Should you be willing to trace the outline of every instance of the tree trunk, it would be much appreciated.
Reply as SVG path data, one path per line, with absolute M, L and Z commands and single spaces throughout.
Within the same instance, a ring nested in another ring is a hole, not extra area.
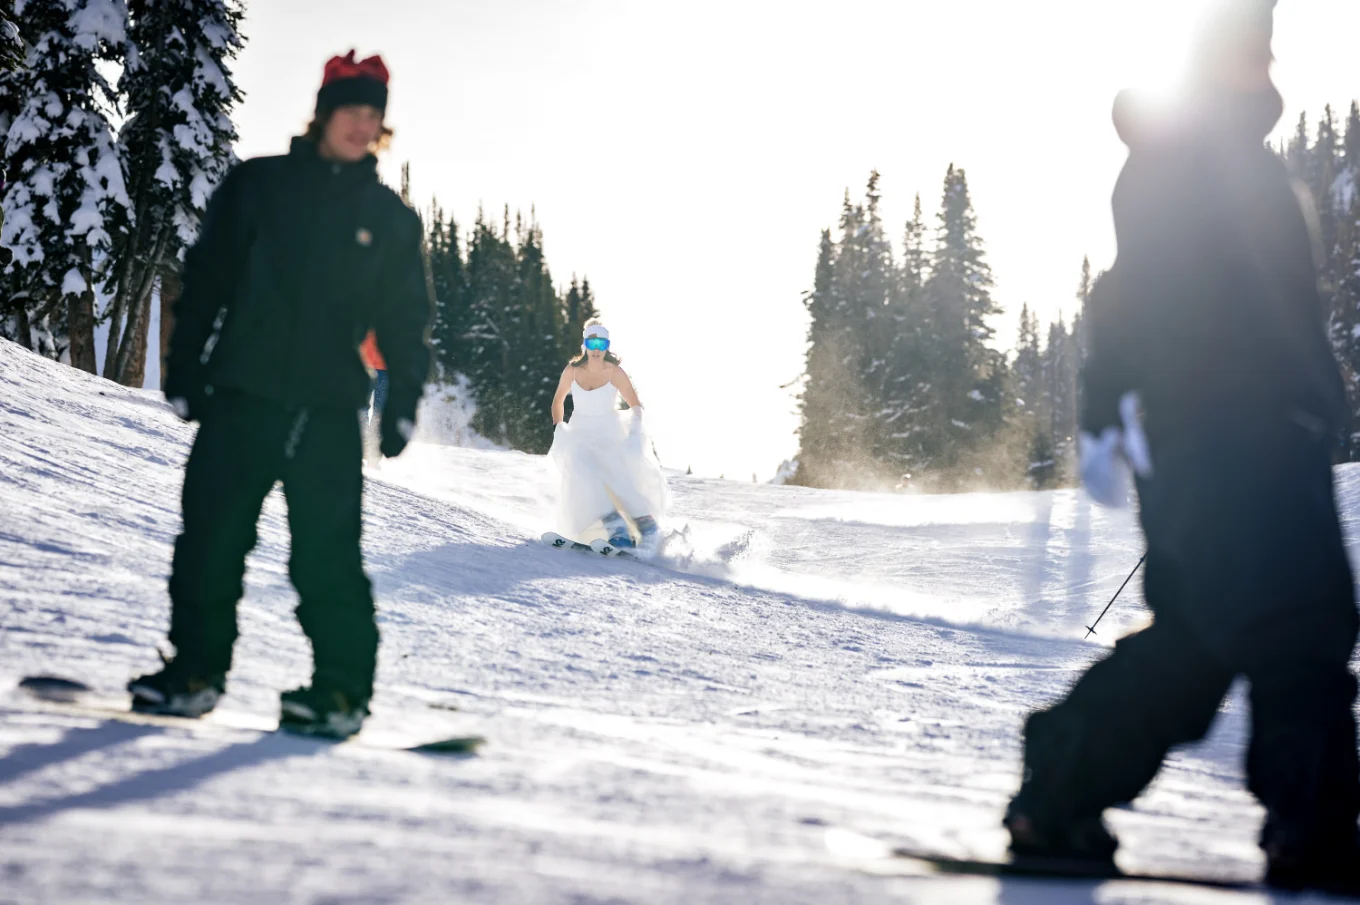
M 94 290 L 87 287 L 84 291 L 76 295 L 67 295 L 68 311 L 68 325 L 70 362 L 72 366 L 97 375 L 97 365 L 94 332 L 95 323 L 94 310 Z
M 125 291 L 120 283 L 109 314 L 109 325 L 106 343 L 105 362 L 103 375 L 106 379 L 116 380 L 117 349 L 123 330 Z
M 117 357 L 116 381 L 126 384 L 126 376 L 132 356 L 134 341 L 138 336 L 143 337 L 141 348 L 145 353 L 145 322 L 149 315 L 149 302 L 156 276 L 161 267 L 169 231 L 167 226 L 163 221 L 158 228 L 150 261 L 134 293 L 131 297 L 127 315 L 128 319 L 122 341 L 119 345 Z
M 169 269 L 161 275 L 160 290 L 160 334 L 159 341 L 161 386 L 164 387 L 166 377 L 170 342 L 174 327 L 174 307 L 183 291 L 178 269 Z
M 16 341 L 23 347 L 32 351 L 34 347 L 30 320 L 26 300 L 18 300 L 15 309 L 15 314 L 17 333 Z
M 120 382 L 129 387 L 140 388 L 144 387 L 147 357 L 149 326 L 152 300 L 149 292 L 142 303 L 142 308 L 137 331 L 132 340 L 132 349 L 125 372 Z

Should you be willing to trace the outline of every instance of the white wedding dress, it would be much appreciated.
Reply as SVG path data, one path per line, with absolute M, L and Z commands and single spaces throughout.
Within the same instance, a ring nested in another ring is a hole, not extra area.
M 617 512 L 632 522 L 645 515 L 660 520 L 667 503 L 666 483 L 639 414 L 618 410 L 618 391 L 611 383 L 589 391 L 572 381 L 573 411 L 571 421 L 557 428 L 548 457 L 562 476 L 557 513 L 558 531 L 564 536 L 585 542 L 608 536 L 601 520 Z

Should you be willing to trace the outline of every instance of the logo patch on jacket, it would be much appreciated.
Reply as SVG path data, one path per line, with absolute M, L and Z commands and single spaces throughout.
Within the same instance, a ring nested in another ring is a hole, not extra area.
M 365 228 L 359 228 L 356 233 L 356 243 L 362 247 L 368 247 L 372 244 L 373 238 L 371 231 Z

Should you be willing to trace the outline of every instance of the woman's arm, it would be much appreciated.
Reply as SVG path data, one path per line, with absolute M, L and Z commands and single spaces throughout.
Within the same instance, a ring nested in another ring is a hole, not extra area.
M 621 396 L 631 409 L 642 409 L 642 404 L 630 379 L 622 367 L 616 367 L 610 380 L 618 390 Z
M 553 399 L 551 412 L 554 425 L 562 423 L 565 418 L 565 400 L 570 390 L 573 378 L 571 366 L 567 366 L 560 377 L 558 386 Z

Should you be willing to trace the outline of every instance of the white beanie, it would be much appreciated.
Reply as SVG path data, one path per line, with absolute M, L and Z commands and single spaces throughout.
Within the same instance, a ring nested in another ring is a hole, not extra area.
M 594 324 L 585 328 L 583 339 L 597 337 L 605 339 L 609 339 L 609 331 L 603 324 Z

